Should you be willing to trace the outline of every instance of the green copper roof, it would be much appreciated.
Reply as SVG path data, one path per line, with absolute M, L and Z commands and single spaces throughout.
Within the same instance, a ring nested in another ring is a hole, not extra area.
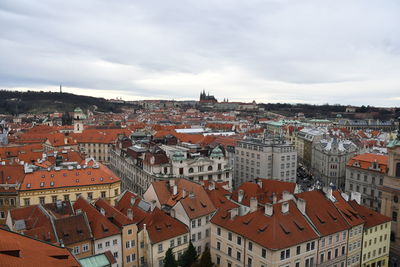
M 219 147 L 215 147 L 212 151 L 211 153 L 211 157 L 223 157 L 223 155 L 222 151 Z
M 83 113 L 82 109 L 78 107 L 76 108 L 75 108 L 74 112 L 77 113 Z
M 400 141 L 399 139 L 395 139 L 395 140 L 390 141 L 388 145 L 387 146 L 388 148 L 392 148 L 398 146 L 400 146 Z
M 101 255 L 95 255 L 90 257 L 84 258 L 79 260 L 80 264 L 84 267 L 98 267 L 111 266 L 109 261 L 105 255 L 103 254 L 99 254 Z
M 173 160 L 178 161 L 183 160 L 185 159 L 184 155 L 181 151 L 177 151 L 173 154 L 172 158 Z

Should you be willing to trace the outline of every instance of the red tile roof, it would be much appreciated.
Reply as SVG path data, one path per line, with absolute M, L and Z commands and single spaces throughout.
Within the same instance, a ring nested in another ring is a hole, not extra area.
M 94 204 L 97 209 L 99 210 L 103 209 L 105 212 L 106 217 L 110 219 L 110 221 L 116 225 L 121 228 L 122 227 L 126 225 L 132 224 L 136 221 L 130 219 L 124 214 L 117 209 L 112 206 L 107 202 L 103 199 L 98 199 Z
M 296 204 L 292 201 L 278 203 L 273 205 L 273 216 L 268 216 L 264 214 L 264 207 L 243 216 L 237 216 L 231 220 L 230 213 L 225 211 L 219 212 L 212 218 L 211 222 L 216 225 L 224 228 L 243 236 L 264 247 L 273 250 L 277 250 L 286 248 L 305 242 L 317 239 L 318 235 L 297 208 Z M 288 203 L 289 207 L 289 211 L 286 213 L 281 213 L 283 203 Z
M 359 168 L 367 170 L 372 170 L 368 168 L 370 168 L 375 161 L 379 164 L 380 172 L 383 173 L 387 173 L 388 157 L 387 155 L 380 155 L 368 153 L 365 153 L 352 157 L 347 164 L 348 168 L 349 167 Z M 354 166 L 354 162 L 355 164 L 357 161 L 360 165 L 360 167 L 358 167 Z
M 65 187 L 86 186 L 90 185 L 105 184 L 109 184 L 119 182 L 120 180 L 111 170 L 102 164 L 98 163 L 99 168 L 95 168 L 91 167 L 86 168 L 67 170 L 69 169 L 63 169 L 58 171 L 53 169 L 49 171 L 47 170 L 38 170 L 31 173 L 26 174 L 22 184 L 21 183 L 20 191 L 37 190 Z
M 353 208 L 361 217 L 364 221 L 365 223 L 363 227 L 367 229 L 381 224 L 386 223 L 391 221 L 391 218 L 377 212 L 371 209 L 364 206 L 358 204 L 355 200 L 353 200 L 349 201 L 349 203 Z
M 250 200 L 252 197 L 256 197 L 259 203 L 265 204 L 266 203 L 273 203 L 273 196 L 275 195 L 278 201 L 282 199 L 282 195 L 284 191 L 294 194 L 295 193 L 296 183 L 287 182 L 276 180 L 259 178 L 258 180 L 262 182 L 262 188 L 258 184 L 254 182 L 245 182 L 240 185 L 232 194 L 232 200 L 238 201 L 239 190 L 244 190 L 244 196 L 241 204 L 248 206 L 250 206 Z
M 115 143 L 119 135 L 130 135 L 131 131 L 128 129 L 86 129 L 88 130 L 84 130 L 82 133 L 78 133 L 70 134 L 76 139 L 78 143 L 96 143 L 111 144 Z
M 149 215 L 145 217 L 143 221 L 139 224 L 139 228 L 143 229 L 145 224 L 149 235 L 150 240 L 154 244 L 166 240 L 182 235 L 189 233 L 189 231 L 186 225 L 176 219 L 173 218 L 162 211 L 156 207 Z
M 177 194 L 173 195 L 172 187 L 170 187 L 168 181 L 157 181 L 152 183 L 154 189 L 159 200 L 161 205 L 165 204 L 172 207 L 179 202 L 181 203 L 185 211 L 190 219 L 192 219 L 203 216 L 213 213 L 216 209 L 213 203 L 206 192 L 202 185 L 196 183 L 182 178 L 180 179 L 175 179 L 175 183 L 177 187 Z
M 120 234 L 120 229 L 115 225 L 108 220 L 106 216 L 102 215 L 99 211 L 84 199 L 80 196 L 77 201 L 73 205 L 76 212 L 79 210 L 86 213 L 92 232 L 94 238 L 99 239 L 115 235 Z
M 334 190 L 333 195 L 336 200 L 336 202 L 334 202 L 335 205 L 340 211 L 347 222 L 347 223 L 353 227 L 364 223 L 364 221 L 358 213 L 352 207 L 348 202 L 344 199 L 339 191 L 335 191 Z
M 320 191 L 309 191 L 297 194 L 296 197 L 303 198 L 306 202 L 306 213 L 318 231 L 322 236 L 327 236 L 350 228 L 346 221 L 338 210 L 332 202 L 326 198 L 324 194 Z
M 56 246 L 40 241 L 15 233 L 0 228 L 0 262 L 2 266 L 76 266 L 80 266 L 79 262 L 74 257 L 68 249 Z
M 80 214 L 74 215 L 66 217 L 60 218 L 54 221 L 54 224 L 60 243 L 64 244 L 68 246 L 76 243 L 81 242 L 92 239 L 91 230 L 86 217 L 85 212 Z

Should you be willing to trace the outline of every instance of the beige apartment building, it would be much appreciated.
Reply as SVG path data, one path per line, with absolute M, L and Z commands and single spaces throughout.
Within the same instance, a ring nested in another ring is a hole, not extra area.
M 315 231 L 303 216 L 300 210 L 303 202 L 290 201 L 274 204 L 267 204 L 263 207 L 258 209 L 243 216 L 238 215 L 238 209 L 236 208 L 229 211 L 218 212 L 211 220 L 211 254 L 213 262 L 222 267 L 243 266 L 258 266 L 262 267 L 271 266 L 287 267 L 314 266 L 317 260 L 317 251 L 318 235 Z

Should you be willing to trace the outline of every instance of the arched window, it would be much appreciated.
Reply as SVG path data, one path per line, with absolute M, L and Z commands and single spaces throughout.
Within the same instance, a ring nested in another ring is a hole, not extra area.
M 398 196 L 396 195 L 394 195 L 393 200 L 395 203 L 398 203 Z
M 194 169 L 193 168 L 189 168 L 188 172 L 191 173 L 195 172 L 194 171 Z
M 208 171 L 212 171 L 213 169 L 212 165 L 211 167 L 210 165 L 208 168 Z

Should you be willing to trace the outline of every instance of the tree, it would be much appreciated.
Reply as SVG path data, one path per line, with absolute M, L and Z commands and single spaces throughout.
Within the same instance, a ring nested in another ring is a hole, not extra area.
M 179 260 L 179 265 L 183 267 L 190 267 L 195 263 L 197 258 L 197 254 L 196 250 L 191 241 L 190 242 L 188 248 L 182 255 Z
M 163 261 L 165 267 L 177 267 L 178 265 L 172 252 L 172 248 L 169 248 L 166 252 L 165 257 Z
M 200 266 L 203 267 L 212 267 L 213 265 L 211 258 L 211 256 L 210 251 L 208 247 L 206 247 L 200 259 Z

